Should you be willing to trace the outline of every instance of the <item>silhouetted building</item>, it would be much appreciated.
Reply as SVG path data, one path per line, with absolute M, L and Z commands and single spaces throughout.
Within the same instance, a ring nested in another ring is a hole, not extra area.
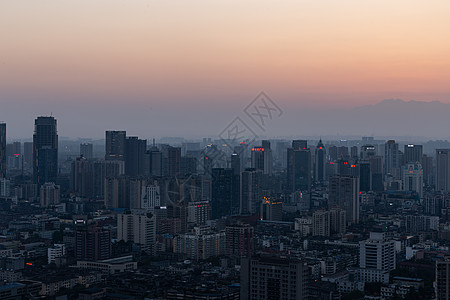
M 264 141 L 264 143 L 265 147 L 261 146 L 255 147 L 252 148 L 251 153 L 251 167 L 255 169 L 263 171 L 263 174 L 271 175 L 272 173 L 272 151 L 270 148 L 270 142 L 268 141 Z
M 181 148 L 177 147 L 169 147 L 167 148 L 168 166 L 168 176 L 174 177 L 180 175 L 181 153 Z
M 125 158 L 125 147 L 126 135 L 126 131 L 106 131 L 106 141 L 105 148 L 106 152 L 105 157 L 106 160 L 124 160 Z
M 144 157 L 146 152 L 147 142 L 146 140 L 142 140 L 137 137 L 127 137 L 125 141 L 125 174 L 129 176 L 141 176 L 145 174 L 145 168 Z
M 345 210 L 346 214 L 347 222 L 358 223 L 359 221 L 360 206 L 359 191 L 359 182 L 357 178 L 352 176 L 346 175 L 334 175 L 329 178 L 329 191 L 328 206 L 331 207 L 336 205 Z
M 407 163 L 403 169 L 403 190 L 417 193 L 421 197 L 423 197 L 423 172 L 422 167 L 420 163 L 416 161 L 416 162 Z
M 283 203 L 279 200 L 271 197 L 263 197 L 263 199 L 261 205 L 261 213 L 260 215 L 262 220 L 275 221 L 282 221 L 283 217 L 282 211 L 283 207 Z
M 80 155 L 86 158 L 86 159 L 91 160 L 93 157 L 93 144 L 89 143 L 81 143 L 80 146 Z
M 99 198 L 103 198 L 105 194 L 105 178 L 114 178 L 124 174 L 125 168 L 124 161 L 114 160 L 98 160 L 93 163 L 93 192 L 94 196 Z
M 225 232 L 226 234 L 226 252 L 227 256 L 238 257 L 251 257 L 253 253 L 254 249 L 254 228 L 247 224 L 238 224 L 226 226 Z
M 43 184 L 47 182 L 56 182 L 58 171 L 58 146 L 57 123 L 56 119 L 52 117 L 38 117 L 35 121 L 35 125 L 33 139 L 33 175 L 34 183 L 38 184 L 38 189 Z
M 233 199 L 234 193 L 234 188 L 239 188 L 233 185 L 234 181 L 234 175 L 232 169 L 217 168 L 212 168 L 212 196 L 211 203 L 212 215 L 212 219 L 217 219 L 226 216 L 232 215 L 234 210 L 239 206 L 239 199 Z
M 385 143 L 385 162 L 384 166 L 385 170 L 385 175 L 389 174 L 395 178 L 399 179 L 399 166 L 400 168 L 399 151 L 398 145 L 394 140 L 390 140 Z
M 163 174 L 163 158 L 162 153 L 156 146 L 152 146 L 150 150 L 148 151 L 150 168 L 150 175 L 155 176 L 162 176 Z
M 411 163 L 420 162 L 422 161 L 423 151 L 423 147 L 424 146 L 420 145 L 406 144 L 408 145 L 404 145 L 404 151 L 403 162 L 404 164 Z
M 93 171 L 92 164 L 86 157 L 81 156 L 76 158 L 76 159 L 72 164 L 72 189 L 75 194 L 81 197 L 89 198 L 93 196 Z
M 47 207 L 53 205 L 59 204 L 60 202 L 60 187 L 51 182 L 47 182 L 42 185 L 40 189 L 40 201 L 41 207 Z
M 364 191 L 367 192 L 372 190 L 372 175 L 369 161 L 362 161 L 358 164 L 359 168 L 359 175 L 360 187 L 360 191 Z
M 6 123 L 0 123 L 0 178 L 6 178 Z
M 436 273 L 435 282 L 435 291 L 437 300 L 446 300 L 450 299 L 450 256 L 446 256 L 436 262 L 436 267 L 435 275 Z
M 296 148 L 287 148 L 287 187 L 290 192 L 301 191 L 310 191 L 311 187 L 311 154 L 309 149 L 296 150 Z
M 76 229 L 75 236 L 75 256 L 77 260 L 87 260 L 91 261 L 107 259 L 111 257 L 111 232 L 107 230 L 100 227 L 92 226 L 87 227 L 80 227 Z
M 23 157 L 25 165 L 27 169 L 31 169 L 33 164 L 33 142 L 24 142 L 23 144 L 24 148 L 24 152 Z
M 449 192 L 450 190 L 450 149 L 436 149 L 436 191 Z
M 362 160 L 367 160 L 371 157 L 376 156 L 376 147 L 372 145 L 364 145 L 361 147 L 361 151 L 360 158 Z
M 304 263 L 295 259 L 268 257 L 254 257 L 252 258 L 242 258 L 241 263 L 241 282 L 240 280 L 241 293 L 240 300 L 301 300 L 308 299 L 308 288 L 310 277 L 309 267 Z
M 240 214 L 252 214 L 259 213 L 260 206 L 262 198 L 262 189 L 261 185 L 262 181 L 262 171 L 253 169 L 247 169 L 241 173 L 241 181 L 240 210 Z
M 326 151 L 321 139 L 320 139 L 315 151 L 315 170 L 314 175 L 315 173 L 315 181 L 318 182 L 322 182 L 326 180 Z

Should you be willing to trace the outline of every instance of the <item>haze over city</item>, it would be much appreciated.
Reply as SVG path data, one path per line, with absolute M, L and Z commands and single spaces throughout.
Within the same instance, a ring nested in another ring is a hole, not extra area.
M 260 1 L 104 1 L 89 2 L 44 0 L 32 3 L 20 0 L 0 3 L 0 33 L 2 37 L 0 63 L 0 101 L 2 110 L 10 112 L 0 118 L 10 124 L 8 135 L 23 138 L 30 137 L 31 120 L 37 115 L 54 115 L 61 119 L 60 129 L 63 136 L 101 138 L 103 130 L 110 128 L 126 128 L 135 135 L 163 135 L 214 136 L 261 91 L 266 91 L 287 113 L 269 129 L 271 136 L 329 134 L 329 124 L 309 126 L 295 123 L 310 116 L 323 121 L 334 116 L 330 109 L 347 109 L 376 104 L 386 99 L 397 99 L 449 103 L 450 75 L 449 2 L 436 1 L 431 5 L 422 1 Z M 359 128 L 351 134 L 368 135 L 385 135 L 385 129 L 358 127 L 348 119 L 333 126 L 332 135 L 347 128 Z M 446 139 L 449 135 L 439 126 L 430 126 L 420 135 Z M 394 135 L 411 135 L 409 127 L 397 131 Z

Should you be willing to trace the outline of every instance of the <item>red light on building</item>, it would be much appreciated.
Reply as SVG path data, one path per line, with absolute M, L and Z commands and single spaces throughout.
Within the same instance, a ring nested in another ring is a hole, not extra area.
M 27 262 L 26 265 L 32 266 L 33 264 L 29 262 Z
M 259 148 L 252 148 L 252 151 L 258 151 L 256 152 L 263 151 L 264 151 L 264 148 L 257 147 Z
M 355 168 L 357 166 L 355 165 L 351 165 L 351 168 Z

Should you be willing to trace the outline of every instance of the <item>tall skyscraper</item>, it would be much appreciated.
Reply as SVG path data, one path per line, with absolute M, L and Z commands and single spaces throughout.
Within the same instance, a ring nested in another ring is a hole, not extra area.
M 271 175 L 272 171 L 272 152 L 270 148 L 265 148 L 261 146 L 257 146 L 259 147 L 253 147 L 251 151 L 251 167 L 255 169 L 263 171 L 263 174 Z M 270 143 L 269 142 L 268 147 L 270 147 Z
M 106 131 L 106 141 L 105 148 L 106 152 L 105 157 L 106 160 L 124 160 L 125 158 L 125 149 L 126 131 Z
M 322 182 L 326 180 L 325 170 L 326 168 L 326 150 L 323 144 L 321 138 L 315 150 L 315 173 L 314 171 L 315 177 L 315 181 L 318 182 Z
M 33 139 L 33 175 L 34 183 L 38 184 L 38 189 L 43 184 L 47 182 L 56 182 L 58 170 L 58 146 L 57 123 L 56 119 L 53 117 L 38 117 L 35 121 L 35 125 Z
M 450 149 L 436 149 L 436 191 L 449 192 L 450 190 Z
M 149 157 L 150 171 L 150 175 L 155 176 L 162 176 L 163 174 L 163 158 L 162 153 L 154 144 L 150 149 L 147 154 Z
M 251 257 L 253 253 L 254 249 L 254 228 L 247 224 L 236 224 L 227 226 L 226 227 L 226 255 L 234 257 Z
M 6 178 L 6 123 L 0 123 L 0 178 Z
M 238 199 L 233 199 L 234 192 L 232 188 L 236 188 L 233 185 L 234 174 L 232 169 L 216 168 L 212 168 L 212 197 L 211 201 L 212 219 L 217 219 L 226 216 L 232 215 L 234 210 L 239 207 L 239 203 Z
M 144 157 L 146 153 L 147 141 L 145 140 L 138 139 L 138 137 L 127 137 L 125 140 L 125 174 L 129 176 L 139 176 L 144 175 L 145 171 Z
M 112 250 L 111 245 L 111 232 L 107 230 L 100 227 L 92 226 L 87 227 L 81 227 L 76 229 L 75 236 L 75 257 L 79 260 L 89 260 L 87 261 L 103 260 L 107 259 L 111 257 Z
M 124 174 L 125 170 L 124 161 L 114 160 L 98 160 L 93 163 L 93 192 L 94 196 L 103 199 L 105 192 L 105 178 L 114 178 Z
M 361 152 L 360 156 L 361 160 L 367 160 L 371 157 L 376 155 L 376 147 L 372 145 L 363 145 L 361 148 Z
M 420 162 L 422 161 L 423 151 L 423 147 L 422 145 L 418 145 L 408 144 L 409 145 L 404 145 L 404 164 L 411 163 Z
M 146 251 L 147 253 L 151 254 L 154 247 L 156 235 L 156 219 L 154 215 L 148 214 L 144 211 L 134 211 L 130 213 L 117 214 L 117 238 L 120 242 L 122 240 L 126 242 L 130 241 L 141 246 L 142 250 Z
M 89 198 L 93 196 L 93 170 L 92 163 L 86 158 L 80 155 L 72 164 L 72 189 L 74 193 L 78 196 L 82 197 Z
M 287 187 L 290 192 L 300 191 L 309 192 L 311 188 L 311 154 L 309 149 L 303 149 L 297 150 L 297 148 L 287 148 Z
M 177 147 L 168 147 L 167 149 L 167 153 L 168 161 L 167 159 L 168 167 L 168 176 L 174 177 L 180 175 L 181 157 L 181 148 Z
M 315 236 L 323 236 L 327 237 L 330 236 L 330 212 L 328 211 L 323 210 L 319 210 L 315 212 L 314 211 L 312 218 L 312 235 Z
M 394 177 L 399 179 L 400 176 L 399 171 L 400 164 L 399 157 L 399 150 L 398 145 L 394 140 L 390 140 L 385 143 L 385 165 L 384 163 L 385 171 L 385 175 L 390 175 Z
M 80 155 L 84 157 L 89 160 L 91 160 L 93 157 L 93 144 L 91 143 L 81 143 L 80 146 Z
M 359 183 L 358 178 L 348 175 L 335 175 L 330 177 L 329 182 L 329 189 L 328 206 L 331 207 L 336 205 L 345 210 L 346 214 L 347 222 L 358 223 L 359 221 L 360 206 L 359 191 Z
M 23 157 L 24 161 L 24 167 L 27 169 L 31 169 L 33 164 L 33 142 L 24 142 L 24 153 Z
M 241 173 L 241 179 L 240 212 L 242 214 L 254 214 L 259 212 L 262 199 L 262 189 L 261 185 L 262 179 L 262 171 L 253 169 L 247 169 Z

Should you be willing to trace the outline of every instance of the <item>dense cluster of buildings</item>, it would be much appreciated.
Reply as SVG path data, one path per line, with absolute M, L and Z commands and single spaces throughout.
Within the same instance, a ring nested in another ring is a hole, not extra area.
M 0 299 L 54 299 L 184 299 L 399 299 L 450 299 L 450 143 L 441 141 L 416 144 L 364 137 L 359 140 L 318 141 L 273 139 L 257 141 L 165 139 L 149 143 L 124 131 L 107 131 L 104 141 L 83 141 L 58 140 L 57 123 L 55 117 L 38 117 L 35 121 L 33 141 L 7 143 L 5 123 L 0 125 Z

